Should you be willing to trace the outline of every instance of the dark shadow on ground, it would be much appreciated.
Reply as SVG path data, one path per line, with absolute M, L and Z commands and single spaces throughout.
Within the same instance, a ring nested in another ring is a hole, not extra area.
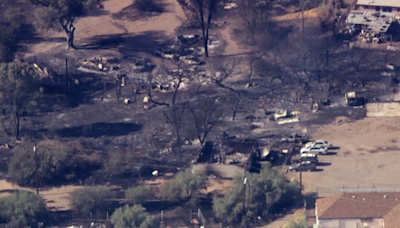
M 145 9 L 148 12 L 143 12 L 137 9 L 137 8 L 134 3 L 126 7 L 120 11 L 112 14 L 112 18 L 114 19 L 121 20 L 127 20 L 134 21 L 146 18 L 147 17 L 153 17 L 169 11 L 166 10 L 169 4 L 162 2 L 159 1 Z
M 153 54 L 157 48 L 162 48 L 171 43 L 171 39 L 166 36 L 164 32 L 160 31 L 148 31 L 138 34 L 123 34 L 107 35 L 103 35 L 95 36 L 86 43 L 77 48 L 80 49 L 115 49 L 124 55 L 130 55 L 134 52 L 145 52 Z
M 333 163 L 327 162 L 320 162 L 316 165 L 319 166 L 328 166 L 332 164 Z
M 329 153 L 328 151 L 326 155 L 337 155 L 337 152 L 335 152 L 329 151 Z
M 132 132 L 138 131 L 142 129 L 142 125 L 139 125 L 131 123 L 110 123 L 100 122 L 102 123 L 97 123 L 86 125 L 69 128 L 65 128 L 57 130 L 56 134 L 62 137 L 94 137 L 96 138 L 104 136 L 117 136 L 126 135 Z
M 342 148 L 338 146 L 334 146 L 329 148 L 331 150 L 338 150 Z
M 99 8 L 95 8 L 97 9 L 90 10 L 88 14 L 88 16 L 96 17 L 97 16 L 101 16 L 110 15 L 110 12 L 107 10 L 106 10 Z

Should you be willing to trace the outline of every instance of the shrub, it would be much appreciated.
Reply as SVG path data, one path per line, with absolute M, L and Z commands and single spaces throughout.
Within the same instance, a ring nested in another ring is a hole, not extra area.
M 154 193 L 152 189 L 144 186 L 137 186 L 127 189 L 125 192 L 125 198 L 129 199 L 132 203 L 137 204 L 141 204 L 154 196 Z
M 108 211 L 111 211 L 114 207 L 115 202 L 113 201 L 114 195 L 110 188 L 103 186 L 95 186 L 93 187 L 88 187 L 76 190 L 72 194 L 71 204 L 73 208 L 81 214 L 85 216 L 85 215 L 89 216 L 91 212 L 98 215 L 104 214 Z
M 13 227 L 19 227 L 36 226 L 38 222 L 45 222 L 47 212 L 45 203 L 43 199 L 39 196 L 31 192 L 25 191 L 20 191 L 7 196 L 0 199 L 0 216 L 3 220 Z
M 200 174 L 192 173 L 190 169 L 179 172 L 173 179 L 165 183 L 163 187 L 163 193 L 162 191 L 163 198 L 174 201 L 187 201 L 191 200 L 195 198 L 197 193 L 202 189 L 206 187 L 206 177 Z
M 111 221 L 115 228 L 154 228 L 159 227 L 153 217 L 149 215 L 143 207 L 139 205 L 135 205 L 131 207 L 127 205 L 124 205 L 126 206 L 116 209 L 114 213 L 112 214 Z

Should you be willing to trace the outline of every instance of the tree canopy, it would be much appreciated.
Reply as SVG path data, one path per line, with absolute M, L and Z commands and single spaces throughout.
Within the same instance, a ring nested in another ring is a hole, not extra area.
M 73 208 L 80 213 L 85 216 L 89 216 L 91 213 L 101 215 L 99 214 L 105 213 L 112 210 L 114 206 L 114 202 L 113 201 L 114 195 L 110 188 L 103 186 L 95 186 L 93 187 L 88 187 L 76 190 L 72 193 L 72 197 L 71 202 Z
M 89 10 L 94 7 L 98 0 L 24 0 L 29 2 L 35 6 L 35 22 L 36 26 L 43 28 L 48 28 L 61 27 L 67 36 L 67 48 L 74 48 L 74 34 L 75 30 L 74 23 L 76 20 L 78 18 L 86 15 Z
M 29 113 L 33 111 L 40 91 L 39 77 L 35 70 L 26 63 L 16 62 L 11 63 L 4 63 L 0 64 L 0 103 L 2 107 L 2 112 L 3 116 L 13 116 L 16 132 L 16 138 L 19 139 L 20 123 L 20 116 Z
M 39 196 L 31 192 L 27 191 L 19 191 L 6 197 L 0 198 L 0 218 L 6 221 L 12 227 L 19 227 L 36 226 L 38 222 L 44 222 L 46 218 L 47 209 L 44 200 Z
M 35 155 L 33 151 L 33 146 L 19 147 L 14 148 L 14 155 L 9 164 L 8 175 L 11 181 L 20 185 L 29 185 L 33 186 L 35 183 L 35 175 L 36 161 L 38 166 L 38 178 L 41 183 L 50 183 L 63 180 L 65 172 L 71 163 L 71 156 L 72 152 L 70 148 L 58 141 L 45 140 L 38 143 L 37 147 L 37 162 L 35 159 Z
M 206 187 L 206 178 L 203 174 L 192 173 L 190 169 L 187 169 L 176 174 L 176 175 L 173 179 L 165 183 L 163 190 L 163 194 L 164 198 L 175 201 L 188 201 L 195 198 L 196 194 L 202 189 Z
M 154 193 L 152 189 L 144 186 L 137 186 L 127 189 L 125 192 L 125 198 L 126 198 L 131 202 L 135 204 L 144 204 L 142 203 L 154 196 Z
M 154 228 L 159 227 L 157 223 L 155 221 L 153 217 L 146 212 L 145 208 L 139 205 L 135 205 L 130 207 L 129 205 L 125 205 L 124 207 L 119 207 L 121 208 L 116 209 L 112 215 L 111 220 L 115 228 Z
M 288 181 L 285 176 L 280 173 L 277 169 L 271 168 L 264 166 L 260 173 L 250 173 L 247 175 L 245 201 L 244 207 L 246 211 L 243 211 L 243 202 L 244 180 L 244 176 L 238 176 L 234 179 L 232 188 L 226 192 L 223 197 L 216 196 L 213 201 L 214 202 L 213 209 L 217 217 L 224 222 L 231 223 L 237 223 L 241 222 L 243 226 L 247 224 L 251 221 L 255 221 L 260 215 L 260 218 L 266 219 L 270 218 L 270 215 L 276 212 L 280 209 L 293 203 L 298 197 L 300 192 L 298 183 Z

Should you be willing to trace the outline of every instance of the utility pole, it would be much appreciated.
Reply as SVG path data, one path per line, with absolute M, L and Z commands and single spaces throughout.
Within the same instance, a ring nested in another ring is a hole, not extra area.
M 66 74 L 65 78 L 66 76 L 65 81 L 65 85 L 66 97 L 68 101 L 69 99 L 69 83 L 68 68 L 68 60 L 66 57 L 65 62 L 65 76 Z
M 304 10 L 304 0 L 302 0 L 300 1 L 302 13 L 302 31 L 304 34 L 305 29 L 305 25 Z
M 38 162 L 37 147 L 36 141 L 35 139 L 35 144 L 33 148 L 33 149 L 35 156 L 35 175 L 36 189 L 36 193 L 39 194 L 38 176 Z
M 300 202 L 301 202 L 303 197 L 302 196 L 302 162 L 300 158 Z
M 245 175 L 243 185 L 243 197 L 242 208 L 243 218 L 245 214 L 245 201 L 246 185 L 247 181 L 246 172 Z

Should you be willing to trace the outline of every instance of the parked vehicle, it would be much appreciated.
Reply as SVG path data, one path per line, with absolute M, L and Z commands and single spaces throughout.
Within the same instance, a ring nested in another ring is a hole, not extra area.
M 363 97 L 358 97 L 356 93 L 357 92 L 349 92 L 345 94 L 345 99 L 348 106 L 361 106 L 366 104 L 367 102 L 367 100 Z
M 303 147 L 300 151 L 301 155 L 302 153 L 306 153 L 323 154 L 327 154 L 328 151 L 327 150 L 328 148 L 327 147 L 315 146 L 310 146 L 308 147 Z
M 309 142 L 305 144 L 305 147 L 316 146 L 331 148 L 332 147 L 332 143 L 328 141 L 324 140 L 317 140 L 315 141 Z
M 292 157 L 292 163 L 297 163 L 304 162 L 308 161 L 317 165 L 318 163 L 318 155 L 314 153 L 304 153 L 302 154 L 298 154 Z
M 304 143 L 308 141 L 308 137 L 304 135 L 301 135 L 294 133 L 292 134 L 288 137 L 283 137 L 281 140 L 281 142 L 294 143 Z
M 316 169 L 316 164 L 312 163 L 313 162 L 305 161 L 307 162 L 296 163 L 290 166 L 289 169 L 291 171 L 315 171 Z

